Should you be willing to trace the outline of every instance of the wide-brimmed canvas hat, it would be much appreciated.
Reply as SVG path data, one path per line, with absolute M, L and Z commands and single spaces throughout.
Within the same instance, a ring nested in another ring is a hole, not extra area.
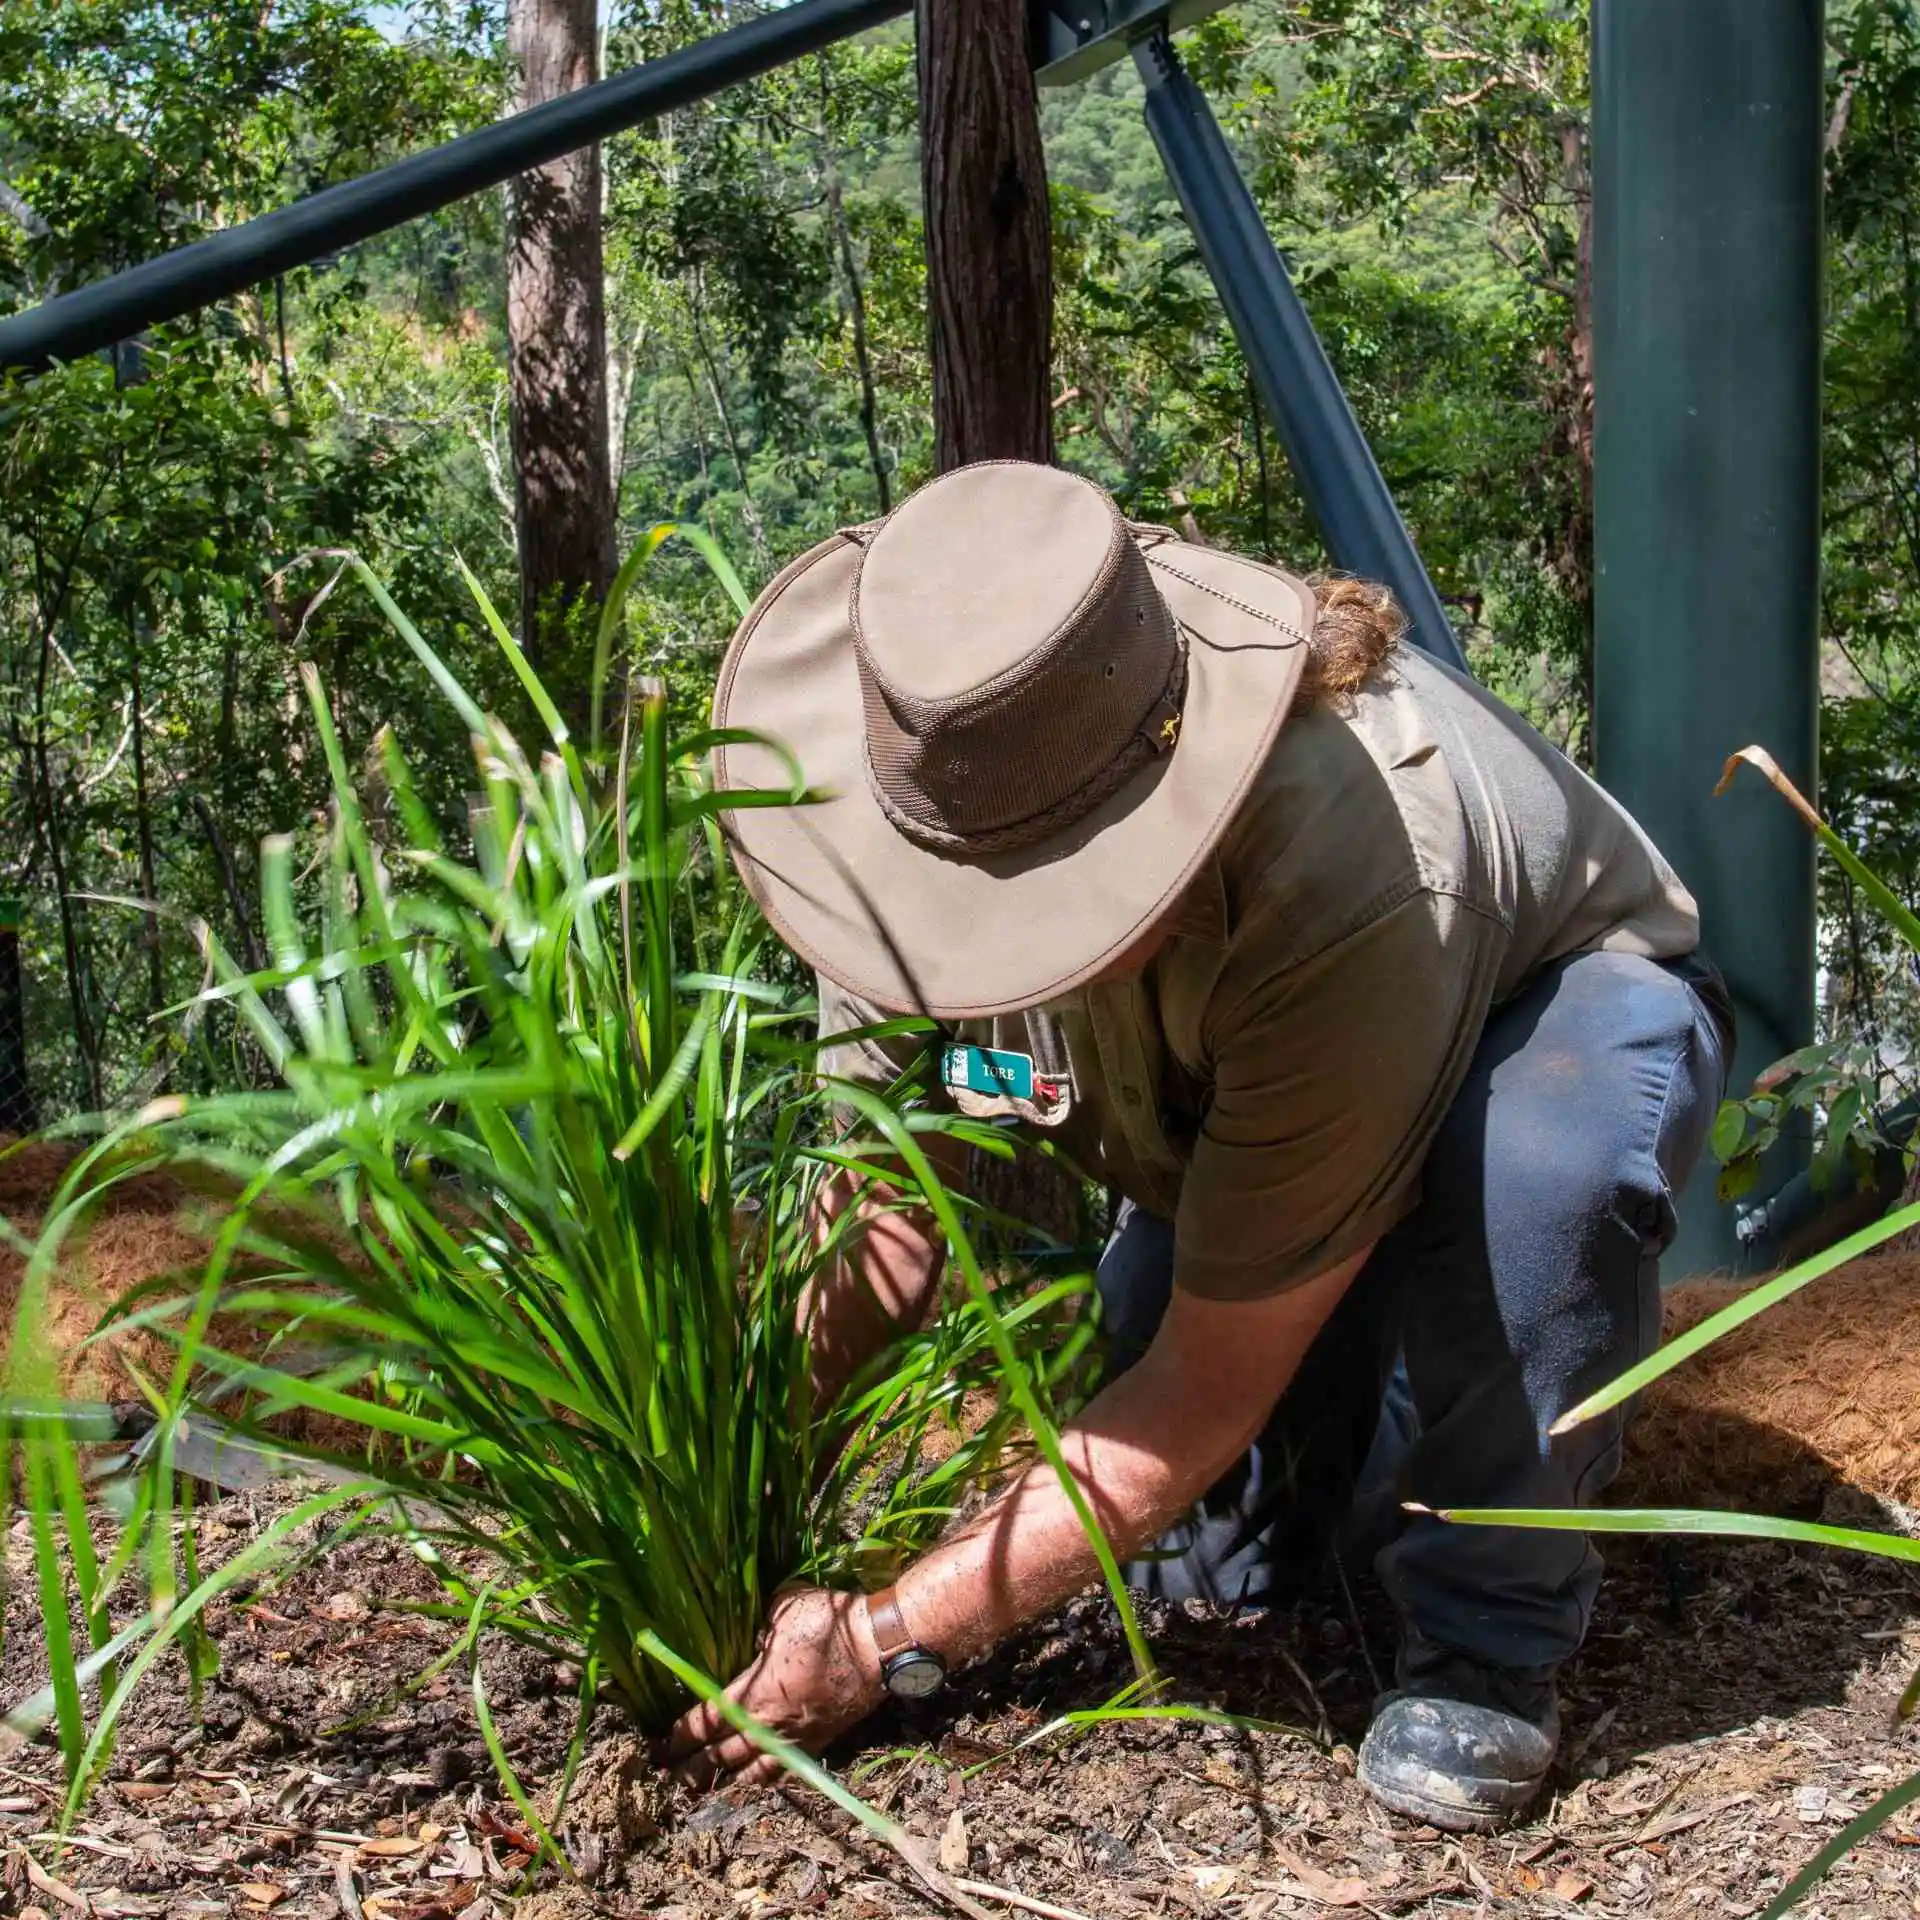
M 777 933 L 826 976 L 881 1007 L 954 1020 L 1024 1010 L 1051 1000 L 1109 968 L 1176 904 L 1228 826 L 1280 730 L 1305 665 L 1316 603 L 1308 586 L 1285 572 L 1128 522 L 1098 485 L 1049 466 L 997 461 L 955 470 L 911 495 L 883 522 L 848 530 L 799 557 L 771 582 L 734 635 L 715 691 L 715 726 L 748 730 L 790 752 L 817 798 L 797 805 L 736 805 L 725 816 L 738 870 Z M 791 792 L 792 767 L 758 739 L 717 749 L 716 778 L 724 789 Z

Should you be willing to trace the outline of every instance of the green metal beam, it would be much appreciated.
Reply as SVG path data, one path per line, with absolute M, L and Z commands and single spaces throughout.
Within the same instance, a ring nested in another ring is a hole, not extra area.
M 1144 116 L 1269 416 L 1280 434 L 1296 484 L 1338 566 L 1389 585 L 1410 619 L 1410 638 L 1424 650 L 1465 673 L 1466 657 L 1288 272 L 1203 92 L 1186 72 L 1165 29 L 1157 27 L 1130 48 L 1144 83 Z
M 1032 59 L 1038 82 L 1044 86 L 1068 85 L 1126 57 L 1133 43 L 1156 31 L 1169 34 L 1193 25 L 1230 4 L 1230 0 L 1035 0 L 1031 18 Z
M 1595 293 L 1596 744 L 1599 774 L 1669 857 L 1700 902 L 1706 946 L 1728 975 L 1741 1027 L 1733 1087 L 1812 1037 L 1815 969 L 1814 845 L 1803 824 L 1757 779 L 1711 798 L 1725 756 L 1750 742 L 1764 744 L 1805 792 L 1815 787 L 1818 698 L 1821 281 L 1824 46 L 1821 0 L 1593 0 L 1593 278 Z M 1738 1265 L 1732 1210 L 1715 1203 L 1710 1168 L 1693 1185 L 1670 1274 Z
M 521 173 L 907 13 L 913 0 L 795 0 L 703 40 L 230 228 L 0 321 L 0 369 L 37 370 L 115 345 L 142 331 L 380 233 Z

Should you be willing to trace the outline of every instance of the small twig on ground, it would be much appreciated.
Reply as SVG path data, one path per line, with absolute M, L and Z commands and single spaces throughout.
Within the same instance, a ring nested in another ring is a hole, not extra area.
M 85 1896 L 44 1870 L 30 1853 L 24 1853 L 26 1877 L 31 1885 L 57 1903 L 84 1916 L 91 1914 L 91 1905 Z
M 135 1848 L 117 1845 L 81 1834 L 44 1831 L 27 1836 L 30 1843 L 51 1845 L 59 1849 L 76 1848 L 94 1852 L 110 1858 L 135 1859 L 139 1855 Z
M 966 1878 L 956 1878 L 953 1884 L 965 1892 L 1041 1916 L 1043 1920 L 1088 1920 L 1087 1916 L 1070 1909 L 988 1883 Z
M 962 1885 L 939 1868 L 932 1848 L 904 1830 L 895 1828 L 884 1836 L 887 1843 L 927 1890 L 973 1920 L 991 1920 L 961 1889 Z M 1084 1920 L 1084 1916 L 1071 1916 L 1069 1920 Z
M 1299 1662 L 1283 1645 L 1277 1648 L 1281 1659 L 1302 1687 L 1317 1717 L 1316 1739 L 1324 1748 L 1333 1745 L 1332 1723 L 1322 1700 L 1311 1679 Z
M 1334 1563 L 1353 1632 L 1376 1694 L 1384 1690 L 1382 1680 L 1372 1655 L 1365 1628 L 1350 1586 L 1342 1557 L 1335 1553 Z

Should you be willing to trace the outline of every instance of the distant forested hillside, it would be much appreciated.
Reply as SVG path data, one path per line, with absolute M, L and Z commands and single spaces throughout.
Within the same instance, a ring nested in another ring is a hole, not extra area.
M 517 606 L 514 466 L 507 407 L 505 196 L 492 192 L 0 398 L 0 893 L 24 900 L 30 1060 L 45 1115 L 248 1069 L 219 1025 L 154 1019 L 200 986 L 199 919 L 249 964 L 265 964 L 255 879 L 261 835 L 311 821 L 327 784 L 309 749 L 296 667 L 317 660 L 354 752 L 386 724 L 406 732 L 452 818 L 473 778 L 467 742 L 444 731 L 377 611 L 337 575 L 340 550 L 361 552 L 462 673 L 515 719 L 520 698 L 454 573 L 459 553 L 505 609 Z M 1190 61 L 1220 110 L 1478 671 L 1579 757 L 1589 745 L 1591 347 L 1585 10 L 1564 0 L 1244 0 L 1187 38 Z M 754 587 L 794 550 L 897 499 L 931 471 L 930 408 L 912 46 L 905 28 L 877 33 L 610 143 L 603 156 L 608 429 L 622 551 L 662 520 L 708 528 Z M 19 308 L 498 116 L 516 85 L 493 0 L 431 0 L 407 9 L 319 0 L 0 0 L 0 308 Z M 1920 738 L 1920 26 L 1895 0 L 1830 0 L 1825 804 L 1910 899 L 1920 890 L 1920 816 L 1907 804 Z M 1127 65 L 1045 100 L 1057 295 L 1054 421 L 1062 458 L 1113 487 L 1130 513 L 1306 567 L 1322 557 L 1144 129 Z M 668 543 L 631 600 L 628 658 L 667 675 L 683 713 L 701 706 L 731 615 L 708 570 Z M 1902 1025 L 1911 995 L 1836 880 L 1825 903 L 1830 1011 Z M 609 68 L 657 56 L 752 10 L 733 0 L 617 0 L 604 31 Z

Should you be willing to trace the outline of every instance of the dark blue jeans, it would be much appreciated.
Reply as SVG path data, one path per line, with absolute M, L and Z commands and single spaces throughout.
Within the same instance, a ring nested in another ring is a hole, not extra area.
M 1299 1588 L 1331 1551 L 1367 1482 L 1375 1510 L 1394 1516 L 1374 1561 L 1408 1628 L 1422 1640 L 1509 1668 L 1546 1668 L 1581 1644 L 1600 1576 L 1600 1559 L 1584 1534 L 1462 1527 L 1398 1512 L 1403 1499 L 1429 1506 L 1567 1507 L 1590 1503 L 1618 1468 L 1624 1415 L 1606 1416 L 1556 1440 L 1547 1431 L 1562 1412 L 1656 1346 L 1660 1333 L 1659 1258 L 1675 1230 L 1674 1200 L 1702 1150 L 1724 1087 L 1732 1040 L 1724 985 L 1704 958 L 1665 963 L 1595 952 L 1558 962 L 1490 1016 L 1468 1076 L 1428 1154 L 1418 1208 L 1386 1236 L 1328 1321 L 1251 1451 L 1130 1576 L 1167 1598 L 1269 1599 Z M 1172 1224 L 1129 1206 L 1123 1210 L 1098 1272 L 1112 1370 L 1133 1364 L 1153 1337 L 1174 1283 Z

